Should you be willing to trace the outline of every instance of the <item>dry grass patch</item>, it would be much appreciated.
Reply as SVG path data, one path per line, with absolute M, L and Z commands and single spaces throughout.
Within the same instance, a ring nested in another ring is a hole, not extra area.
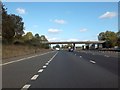
M 2 48 L 2 58 L 4 59 L 14 57 L 26 55 L 30 54 L 39 53 L 39 52 L 43 53 L 49 51 L 48 49 L 41 49 L 30 46 L 14 45 L 3 45 Z

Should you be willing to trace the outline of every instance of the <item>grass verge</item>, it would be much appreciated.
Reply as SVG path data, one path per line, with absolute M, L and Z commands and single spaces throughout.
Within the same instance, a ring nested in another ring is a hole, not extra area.
M 2 45 L 2 58 L 3 60 L 6 59 L 14 57 L 22 56 L 32 54 L 38 53 L 42 53 L 50 51 L 49 49 L 36 48 L 32 46 L 28 46 L 18 45 Z

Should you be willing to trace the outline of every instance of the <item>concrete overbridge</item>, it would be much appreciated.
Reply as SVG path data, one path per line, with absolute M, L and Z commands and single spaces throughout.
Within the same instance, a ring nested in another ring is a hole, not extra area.
M 73 45 L 73 49 L 75 49 L 75 44 L 86 44 L 86 45 L 88 48 L 90 44 L 94 45 L 92 46 L 97 45 L 97 48 L 102 48 L 104 43 L 106 42 L 104 41 L 72 41 L 66 42 L 68 41 L 63 41 L 61 42 L 43 42 L 51 45 L 52 44 L 72 44 Z

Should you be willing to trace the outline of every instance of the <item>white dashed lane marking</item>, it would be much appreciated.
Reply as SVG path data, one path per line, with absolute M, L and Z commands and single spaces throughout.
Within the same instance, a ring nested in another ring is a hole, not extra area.
M 37 72 L 43 72 L 43 69 L 41 69 Z
M 28 85 L 28 83 L 26 86 L 25 84 L 21 90 L 26 90 L 32 85 Z M 48 62 L 48 63 L 45 64 L 48 65 L 54 58 L 58 53 L 58 51 Z M 35 75 L 30 79 L 32 80 L 36 80 L 37 79 L 39 75 Z M 37 72 L 43 72 L 44 69 L 41 69 Z M 43 66 L 43 68 L 46 68 L 48 66 Z M 49 51 L 48 53 L 50 53 Z
M 46 68 L 46 66 L 43 66 L 43 68 Z
M 48 63 L 44 64 L 46 65 L 50 64 Z
M 26 90 L 32 85 L 27 84 L 29 85 L 24 85 L 22 89 L 20 90 Z
M 82 58 L 82 56 L 79 57 Z
M 105 55 L 105 57 L 110 57 L 107 55 Z
M 35 75 L 30 79 L 32 80 L 36 80 L 39 75 Z
M 94 64 L 96 63 L 96 62 L 92 60 L 89 61 Z
M 47 62 L 50 63 L 50 61 Z

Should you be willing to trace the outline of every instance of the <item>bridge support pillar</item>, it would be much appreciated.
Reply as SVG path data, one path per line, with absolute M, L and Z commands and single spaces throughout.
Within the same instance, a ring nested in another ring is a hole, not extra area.
M 94 50 L 95 48 L 95 44 L 93 42 L 91 45 L 90 43 L 89 49 Z
M 99 49 L 103 48 L 103 44 L 97 44 L 97 49 Z
M 89 44 L 87 44 L 85 45 L 87 50 L 89 49 Z
M 52 49 L 51 44 L 49 44 L 49 48 Z
M 75 50 L 76 46 L 75 48 L 75 43 L 73 43 L 73 50 Z

